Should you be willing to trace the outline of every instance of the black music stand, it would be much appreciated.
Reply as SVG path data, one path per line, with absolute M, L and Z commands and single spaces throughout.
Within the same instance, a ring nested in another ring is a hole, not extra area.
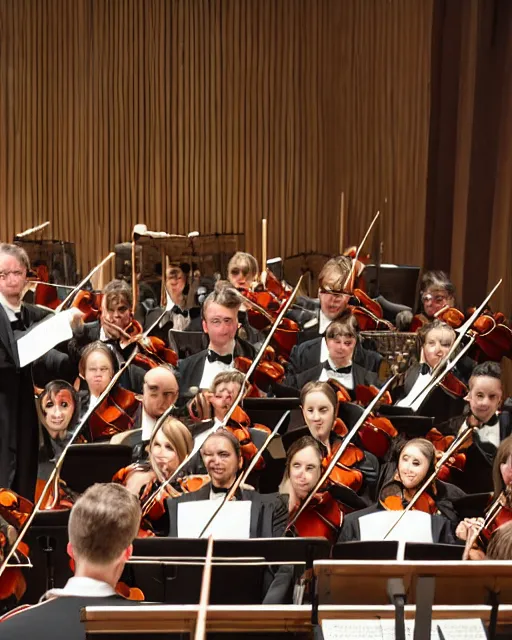
M 60 476 L 73 491 L 81 494 L 89 487 L 96 483 L 109 483 L 116 472 L 130 464 L 132 459 L 132 447 L 123 444 L 115 445 L 104 443 L 89 443 L 87 444 L 75 444 L 70 446 L 63 463 Z
M 300 399 L 295 397 L 289 398 L 244 398 L 241 404 L 244 410 L 249 416 L 253 423 L 258 423 L 263 424 L 271 429 L 278 423 L 284 413 L 289 410 L 292 411 L 300 408 Z M 280 434 L 284 433 L 288 426 L 289 421 L 285 421 L 279 431 Z
M 169 343 L 171 348 L 178 353 L 179 358 L 183 359 L 200 352 L 207 348 L 208 344 L 208 337 L 203 332 L 189 331 L 179 331 L 172 329 L 169 332 Z
M 378 269 L 376 265 L 369 264 L 364 268 L 364 277 L 367 284 L 368 293 L 373 299 L 380 295 L 385 298 L 399 304 L 414 308 L 420 271 L 420 267 L 414 266 L 396 265 L 381 265 Z
M 398 541 L 386 540 L 384 541 L 354 541 L 338 543 L 332 548 L 332 558 L 339 560 L 396 560 L 398 551 Z

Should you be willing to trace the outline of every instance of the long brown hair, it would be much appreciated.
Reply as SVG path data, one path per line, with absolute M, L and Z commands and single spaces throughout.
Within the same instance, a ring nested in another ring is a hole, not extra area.
M 501 442 L 499 446 L 494 460 L 492 473 L 494 492 L 492 499 L 494 501 L 506 487 L 502 477 L 500 465 L 506 463 L 509 458 L 512 454 L 512 435 L 510 435 Z

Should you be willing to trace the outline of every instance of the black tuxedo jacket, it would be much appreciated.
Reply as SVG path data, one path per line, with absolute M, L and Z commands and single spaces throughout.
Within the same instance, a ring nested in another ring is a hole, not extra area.
M 40 640 L 86 640 L 85 626 L 80 619 L 80 613 L 83 608 L 89 606 L 140 606 L 139 602 L 127 600 L 120 596 L 98 597 L 72 596 L 60 596 L 14 614 L 4 621 L 0 622 L 0 637 L 4 640 L 19 640 L 36 636 Z
M 16 341 L 24 332 L 13 329 L 4 308 L 0 304 L 0 486 L 12 488 L 26 498 L 33 500 L 37 475 L 38 445 L 38 421 L 35 408 L 33 385 L 30 365 L 20 368 Z M 21 316 L 24 327 L 28 330 L 46 317 L 49 313 L 33 305 L 21 303 Z
M 455 416 L 460 415 L 463 411 L 465 404 L 463 398 L 457 398 L 445 391 L 442 387 L 438 385 L 427 398 L 422 405 L 418 413 L 425 416 L 433 416 L 436 424 L 444 422 Z M 393 400 L 395 403 L 408 395 L 412 389 L 420 373 L 421 365 L 415 362 L 405 373 L 403 385 L 397 387 L 392 391 Z
M 283 537 L 288 518 L 288 507 L 280 494 L 259 494 L 255 490 L 240 490 L 241 500 L 251 500 L 250 538 L 260 538 Z M 209 484 L 194 492 L 185 494 L 178 498 L 167 500 L 170 524 L 169 537 L 177 537 L 177 522 L 178 504 L 182 502 L 209 500 L 210 490 Z M 223 517 L 221 512 L 218 517 Z
M 288 375 L 284 383 L 290 387 L 294 387 L 300 390 L 307 382 L 319 380 L 323 370 L 323 364 L 320 363 L 307 370 L 294 375 Z M 368 385 L 380 386 L 377 374 L 373 372 L 368 371 L 361 366 L 353 362 L 352 371 L 354 386 L 354 391 L 357 385 Z
M 385 510 L 377 503 L 366 508 L 344 516 L 342 528 L 337 543 L 355 541 L 359 541 L 361 538 L 359 519 L 365 516 Z M 451 523 L 448 519 L 440 515 L 431 515 L 432 537 L 434 543 L 457 544 L 453 535 Z
M 180 397 L 179 404 L 184 404 L 190 397 L 189 391 L 191 387 L 199 387 L 203 374 L 205 363 L 207 356 L 207 348 L 205 350 L 179 361 L 177 373 L 180 390 Z M 254 346 L 236 337 L 234 352 L 234 357 L 241 356 L 245 356 L 253 359 L 256 353 Z
M 290 355 L 289 368 L 289 373 L 293 374 L 297 374 L 312 368 L 320 363 L 321 347 L 322 337 L 318 337 L 314 339 L 304 342 L 294 347 Z M 359 342 L 358 342 L 354 351 L 353 361 L 365 369 L 370 372 L 378 372 L 382 357 L 379 353 L 363 348 Z
M 478 429 L 473 434 L 471 446 L 464 451 L 466 460 L 463 472 L 452 471 L 452 481 L 467 493 L 480 493 L 494 490 L 493 484 L 492 473 L 494 460 L 498 449 L 491 442 L 484 442 L 480 439 Z M 500 443 L 512 433 L 512 417 L 509 411 L 503 411 L 498 417 Z M 446 424 L 442 426 L 442 432 L 453 435 L 457 435 L 466 418 L 464 414 L 453 419 Z

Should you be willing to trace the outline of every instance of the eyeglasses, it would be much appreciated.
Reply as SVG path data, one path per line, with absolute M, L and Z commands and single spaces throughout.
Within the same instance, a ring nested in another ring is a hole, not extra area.
M 0 272 L 0 280 L 6 280 L 9 276 L 13 276 L 16 279 L 20 279 L 25 277 L 26 275 L 26 271 L 18 270 L 14 270 L 12 271 L 8 271 Z
M 233 267 L 230 271 L 230 275 L 237 276 L 241 274 L 245 276 L 247 276 L 250 272 L 249 268 L 245 268 Z
M 352 293 L 350 292 L 345 291 L 341 290 L 334 290 L 326 288 L 319 288 L 319 293 L 324 295 L 341 296 L 352 296 Z
M 421 298 L 422 302 L 434 302 L 438 304 L 440 304 L 447 301 L 448 297 L 446 294 L 440 294 L 436 295 L 428 294 L 422 294 Z

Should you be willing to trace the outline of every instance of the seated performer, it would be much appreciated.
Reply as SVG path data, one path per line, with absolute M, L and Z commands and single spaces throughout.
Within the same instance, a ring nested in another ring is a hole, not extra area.
M 117 364 L 116 369 L 124 363 L 131 353 L 135 345 L 128 343 L 127 334 L 136 333 L 142 329 L 134 320 L 132 310 L 132 291 L 129 285 L 123 280 L 114 280 L 107 284 L 103 291 L 101 310 L 99 320 L 83 324 L 81 332 L 71 341 L 73 350 L 81 357 L 84 346 L 99 340 L 109 345 L 113 352 Z M 132 374 L 128 379 L 124 374 L 121 382 L 122 386 L 137 393 L 142 393 L 143 370 L 139 367 L 132 366 Z
M 121 443 L 130 445 L 133 449 L 133 459 L 140 462 L 146 458 L 145 450 L 157 421 L 168 409 L 176 403 L 179 393 L 179 386 L 175 375 L 169 365 L 161 365 L 146 371 L 144 378 L 142 401 L 135 414 L 132 430 L 127 439 L 125 432 L 110 439 L 112 444 Z
M 465 446 L 460 450 L 466 455 L 466 459 L 463 472 L 454 477 L 454 481 L 467 493 L 474 493 L 492 490 L 492 467 L 500 442 L 512 433 L 512 419 L 509 411 L 498 412 L 502 399 L 501 367 L 498 363 L 490 362 L 485 362 L 475 367 L 469 382 L 469 392 L 466 398 L 468 403 L 464 413 L 438 428 L 443 432 L 456 435 L 468 424 L 475 428 L 470 441 L 470 446 Z
M 418 363 L 412 365 L 405 373 L 403 383 L 394 389 L 393 394 L 396 405 L 400 407 L 410 407 L 419 394 L 430 384 L 432 371 L 441 360 L 447 355 L 455 340 L 456 335 L 454 330 L 447 324 L 439 320 L 435 320 L 423 326 L 418 333 L 420 351 Z M 453 392 L 450 386 L 441 381 L 433 390 L 417 411 L 422 415 L 435 417 L 435 424 L 438 424 L 460 413 L 463 407 L 463 396 Z M 461 388 L 465 387 L 461 383 Z
M 40 437 L 38 479 L 47 480 L 63 450 L 70 440 L 78 420 L 79 409 L 78 394 L 70 384 L 61 380 L 55 380 L 47 385 L 37 400 L 37 410 L 40 421 Z
M 327 347 L 327 356 L 325 360 L 311 368 L 295 375 L 289 375 L 286 380 L 287 385 L 300 389 L 309 381 L 325 381 L 332 378 L 338 381 L 349 391 L 353 391 L 357 385 L 378 385 L 378 379 L 377 374 L 366 370 L 360 365 L 353 361 L 355 349 L 359 341 L 359 330 L 356 318 L 350 314 L 345 314 L 330 324 L 325 335 L 325 340 Z
M 238 322 L 238 312 L 242 301 L 236 290 L 224 283 L 217 283 L 215 290 L 206 299 L 202 308 L 202 326 L 209 339 L 209 348 L 178 362 L 178 369 L 180 392 L 180 403 L 183 404 L 191 396 L 190 389 L 194 389 L 194 393 L 199 389 L 205 389 L 209 388 L 216 374 L 222 371 L 234 370 L 234 358 L 243 355 L 253 359 L 255 352 L 254 348 L 248 343 L 237 338 Z
M 178 531 L 179 505 L 191 501 L 221 500 L 233 485 L 243 465 L 243 461 L 239 442 L 233 434 L 224 429 L 219 429 L 208 437 L 202 445 L 201 452 L 205 466 L 211 482 L 198 490 L 167 501 L 170 521 L 169 537 L 177 537 Z M 240 487 L 235 494 L 235 500 L 240 501 L 248 500 L 252 502 L 250 513 L 249 537 L 256 538 L 279 537 L 283 535 L 287 521 L 288 510 L 282 498 L 277 494 L 267 494 L 263 495 L 251 489 Z M 222 511 L 218 517 L 222 519 Z
M 253 284 L 256 280 L 259 273 L 259 268 L 258 263 L 255 257 L 248 253 L 242 252 L 236 252 L 230 260 L 227 269 L 228 279 L 232 286 L 240 290 L 250 290 Z
M 489 542 L 485 559 L 490 560 L 508 561 L 512 560 L 512 521 L 510 521 L 495 530 Z
M 493 491 L 492 498 L 489 493 L 488 505 L 486 513 L 482 513 L 480 517 L 466 518 L 459 523 L 456 530 L 456 536 L 467 543 L 466 555 L 470 559 L 484 559 L 486 548 L 493 533 L 498 529 L 504 526 L 512 520 L 512 436 L 508 436 L 499 445 L 492 468 Z M 483 530 L 481 526 L 490 511 L 496 514 L 488 522 Z M 495 513 L 492 505 L 501 506 Z M 475 540 L 475 533 L 482 531 Z
M 442 271 L 428 271 L 424 273 L 421 281 L 420 296 L 422 308 L 419 314 L 414 317 L 414 325 L 412 328 L 416 330 L 423 325 L 433 321 L 436 313 L 445 307 L 455 307 L 455 288 L 446 273 Z
M 372 518 L 368 526 L 361 524 L 364 517 L 395 510 L 397 516 L 404 509 L 434 470 L 436 457 L 434 446 L 428 440 L 417 438 L 404 443 L 396 451 L 387 469 L 379 494 L 378 502 L 365 509 L 345 516 L 340 536 L 337 542 L 342 542 L 365 539 L 382 540 L 391 526 L 387 517 L 383 528 L 378 525 L 379 519 Z M 457 487 L 437 480 L 420 496 L 413 509 L 430 514 L 430 531 L 433 542 L 455 543 L 455 539 L 452 533 L 457 517 L 452 501 L 465 495 Z M 396 539 L 390 534 L 389 540 Z M 411 536 L 410 540 L 414 542 L 415 538 Z
M 292 443 L 287 453 L 285 473 L 280 488 L 280 493 L 288 499 L 289 521 L 293 518 L 302 503 L 320 479 L 322 471 L 323 452 L 317 440 L 310 436 L 304 436 Z M 342 524 L 344 509 L 336 499 L 335 485 L 330 485 L 329 489 L 320 491 L 315 496 L 294 525 L 294 533 L 301 537 L 324 537 L 334 543 L 337 539 Z M 353 494 L 355 501 L 358 497 Z
M 162 339 L 169 345 L 169 330 L 174 329 L 180 331 L 185 330 L 189 325 L 191 320 L 191 316 L 199 316 L 199 309 L 195 304 L 194 296 L 195 292 L 195 288 L 187 283 L 187 275 L 190 271 L 190 265 L 186 264 L 173 264 L 168 267 L 166 271 L 166 289 L 171 299 L 174 306 L 163 315 L 164 309 L 159 306 L 148 311 L 144 319 L 144 331 L 152 328 L 158 319 L 158 325 L 152 330 L 151 334 Z
M 337 416 L 338 410 L 338 399 L 332 386 L 327 382 L 309 382 L 303 388 L 300 395 L 303 416 L 310 433 L 323 446 L 323 464 L 327 465 L 342 442 L 347 432 L 347 428 Z M 368 498 L 372 497 L 379 473 L 379 464 L 377 458 L 372 454 L 359 448 L 357 437 L 349 446 L 332 472 L 330 478 L 334 483 L 346 486 L 355 492 Z
M 86 640 L 85 628 L 80 619 L 80 611 L 87 606 L 113 606 L 135 604 L 117 595 L 115 589 L 125 565 L 132 553 L 132 542 L 139 528 L 141 514 L 138 500 L 123 487 L 115 484 L 97 484 L 87 489 L 72 508 L 68 526 L 69 539 L 68 552 L 75 564 L 75 574 L 62 589 L 54 589 L 47 592 L 42 603 L 7 614 L 0 622 L 0 637 L 4 640 L 27 638 L 36 633 L 41 640 Z

